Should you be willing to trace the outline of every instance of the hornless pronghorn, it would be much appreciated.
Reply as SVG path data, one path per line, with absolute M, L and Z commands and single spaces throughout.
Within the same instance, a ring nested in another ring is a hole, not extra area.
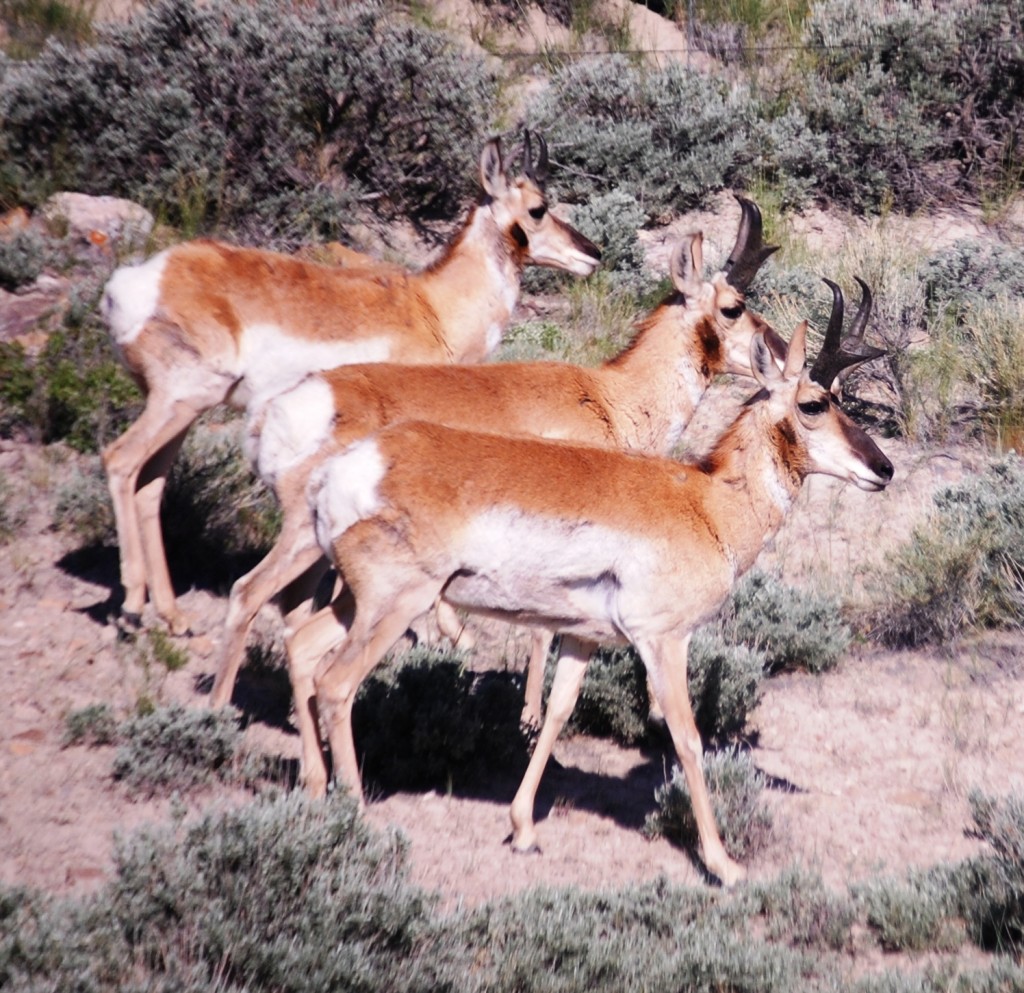
M 355 440 L 398 420 L 428 420 L 454 427 L 504 434 L 526 434 L 668 455 L 714 376 L 724 372 L 750 376 L 750 342 L 755 332 L 763 331 L 782 365 L 786 344 L 760 317 L 745 310 L 743 292 L 774 246 L 763 246 L 760 211 L 751 201 L 740 198 L 742 217 L 734 247 L 721 272 L 703 280 L 703 237 L 697 232 L 682 239 L 672 253 L 669 271 L 676 290 L 641 323 L 632 342 L 617 356 L 596 369 L 551 362 L 406 368 L 389 364 L 344 367 L 312 375 L 250 416 L 250 449 L 263 480 L 274 489 L 283 510 L 282 532 L 270 555 L 234 585 L 228 610 L 222 658 L 209 702 L 216 707 L 228 703 L 244 652 L 246 631 L 262 604 L 293 582 L 284 598 L 297 612 L 285 620 L 287 632 L 306 614 L 302 594 L 310 594 L 327 564 L 317 543 L 304 493 L 312 470 Z M 290 667 L 303 743 L 302 779 L 314 793 L 327 786 L 315 717 L 307 703 L 313 698 L 312 673 Z M 539 726 L 544 665 L 552 637 L 537 629 L 528 664 L 524 721 Z M 440 627 L 454 639 L 459 635 L 459 621 L 443 601 L 439 605 Z
M 416 617 L 429 610 L 440 594 L 457 607 L 512 622 L 536 624 L 563 632 L 561 655 L 538 745 L 511 807 L 514 848 L 535 849 L 534 796 L 554 741 L 573 708 L 594 643 L 632 643 L 640 653 L 691 790 L 705 866 L 726 885 L 741 878 L 744 870 L 727 855 L 717 832 L 701 768 L 702 748 L 687 691 L 687 650 L 693 630 L 711 617 L 781 524 L 807 474 L 820 472 L 850 481 L 863 490 L 882 490 L 892 478 L 893 466 L 867 435 L 842 413 L 828 390 L 840 369 L 880 354 L 876 349 L 855 355 L 840 349 L 841 322 L 834 311 L 821 355 L 811 370 L 805 370 L 806 322 L 797 327 L 781 372 L 760 333 L 752 341 L 751 362 L 761 391 L 751 398 L 706 459 L 695 465 L 618 451 L 536 439 L 465 432 L 422 422 L 399 423 L 359 441 L 318 468 L 310 480 L 309 499 L 320 544 L 346 580 L 344 593 L 297 632 L 292 647 L 297 657 L 315 658 L 325 644 L 343 643 L 315 666 L 316 701 L 326 722 L 337 777 L 361 799 L 361 783 L 351 731 L 351 709 L 359 684 Z
M 103 452 L 117 525 L 126 618 L 140 620 L 148 591 L 157 612 L 176 634 L 187 630 L 187 621 L 177 605 L 168 571 L 159 520 L 159 508 L 168 470 L 191 424 L 204 411 L 229 398 L 238 403 L 257 403 L 295 384 L 308 372 L 354 362 L 399 361 L 406 363 L 481 361 L 497 346 L 518 298 L 524 265 L 554 266 L 585 277 L 597 267 L 601 252 L 588 240 L 550 213 L 544 191 L 548 160 L 543 138 L 534 158 L 528 132 L 524 141 L 523 174 L 513 179 L 506 174 L 498 139 L 486 143 L 479 163 L 484 196 L 439 259 L 421 272 L 409 273 L 394 266 L 334 268 L 275 253 L 202 240 L 171 247 L 141 264 L 119 268 L 106 285 L 101 308 L 121 358 L 146 395 L 146 406 L 138 420 Z

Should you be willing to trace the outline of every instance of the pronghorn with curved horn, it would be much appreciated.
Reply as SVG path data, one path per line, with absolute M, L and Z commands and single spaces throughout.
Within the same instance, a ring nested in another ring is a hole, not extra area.
M 714 376 L 723 372 L 751 376 L 750 343 L 753 335 L 761 330 L 783 363 L 786 343 L 760 318 L 746 309 L 743 294 L 757 270 L 776 247 L 763 245 L 761 215 L 755 203 L 740 197 L 741 218 L 735 244 L 721 271 L 706 281 L 703 277 L 703 236 L 698 232 L 684 237 L 673 250 L 669 269 L 675 290 L 639 326 L 631 343 L 617 356 L 595 369 L 554 362 L 407 368 L 386 364 L 350 366 L 311 375 L 291 391 L 279 395 L 250 418 L 251 450 L 262 478 L 274 489 L 283 510 L 282 532 L 270 555 L 232 587 L 222 654 L 210 701 L 213 707 L 228 703 L 244 652 L 245 633 L 260 607 L 275 593 L 289 587 L 282 598 L 294 611 L 286 619 L 286 631 L 306 616 L 305 603 L 325 567 L 304 495 L 312 469 L 357 439 L 394 421 L 416 419 L 502 434 L 525 434 L 668 455 Z M 289 665 L 303 746 L 302 779 L 314 793 L 327 786 L 315 718 L 306 702 L 313 697 L 311 670 Z M 544 665 L 552 635 L 536 630 L 528 663 L 524 722 L 539 725 Z M 455 640 L 461 624 L 443 600 L 437 607 L 442 630 Z
M 189 626 L 177 605 L 166 562 L 158 512 L 168 470 L 190 426 L 202 412 L 230 398 L 238 403 L 255 403 L 292 386 L 310 371 L 356 362 L 475 362 L 484 359 L 498 344 L 518 298 L 523 266 L 540 264 L 587 276 L 597 267 L 601 252 L 588 240 L 549 211 L 544 187 L 548 166 L 547 146 L 538 134 L 536 156 L 526 132 L 521 175 L 512 179 L 506 172 L 498 139 L 487 142 L 479 159 L 483 197 L 439 258 L 420 273 L 407 272 L 394 266 L 335 268 L 272 252 L 199 239 L 170 248 L 142 263 L 117 269 L 106 285 L 101 307 L 120 357 L 147 396 L 141 416 L 103 452 L 117 527 L 126 618 L 140 619 L 148 592 L 156 611 L 176 634 Z
M 805 370 L 806 322 L 796 328 L 781 372 L 761 333 L 752 340 L 751 363 L 760 387 L 705 459 L 694 465 L 589 446 L 465 432 L 419 421 L 396 424 L 357 442 L 322 465 L 310 480 L 309 500 L 320 545 L 345 578 L 344 594 L 311 618 L 292 640 L 295 653 L 313 655 L 325 644 L 341 642 L 341 648 L 320 660 L 314 675 L 318 705 L 326 723 L 337 777 L 361 799 L 361 783 L 351 730 L 351 706 L 360 683 L 417 616 L 430 609 L 439 595 L 465 610 L 563 631 L 561 655 L 543 726 L 530 766 L 511 806 L 514 848 L 535 849 L 534 798 L 552 746 L 575 703 L 592 648 L 596 643 L 633 643 L 644 662 L 652 690 L 660 704 L 690 789 L 706 868 L 727 885 L 741 878 L 744 870 L 727 855 L 717 831 L 701 768 L 702 747 L 687 692 L 687 654 L 691 633 L 717 611 L 737 580 L 781 525 L 807 475 L 820 472 L 852 482 L 863 490 L 882 490 L 893 477 L 893 466 L 867 434 L 842 413 L 829 391 L 839 370 L 879 355 L 877 349 L 854 354 L 840 348 L 841 328 L 834 312 L 819 359 Z

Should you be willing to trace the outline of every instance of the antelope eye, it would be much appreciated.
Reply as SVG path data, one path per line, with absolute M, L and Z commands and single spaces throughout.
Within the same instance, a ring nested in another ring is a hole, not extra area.
M 529 215 L 535 220 L 540 221 L 545 215 L 547 211 L 547 206 L 543 204 L 528 210 Z
M 745 304 L 741 303 L 734 306 L 721 308 L 721 312 L 724 317 L 729 320 L 737 320 L 744 312 L 745 308 Z
M 805 414 L 810 416 L 821 414 L 825 412 L 829 405 L 827 399 L 821 399 L 798 403 L 799 410 Z

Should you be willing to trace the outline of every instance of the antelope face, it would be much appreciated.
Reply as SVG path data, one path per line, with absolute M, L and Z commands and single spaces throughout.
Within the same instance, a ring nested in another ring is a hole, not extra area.
M 844 413 L 832 393 L 810 379 L 809 374 L 805 372 L 801 376 L 795 395 L 795 417 L 799 433 L 803 435 L 807 450 L 811 471 L 834 476 L 845 480 L 866 491 L 879 491 L 891 481 L 894 471 L 892 464 L 869 436 Z
M 717 335 L 723 346 L 723 371 L 752 378 L 751 347 L 755 335 L 761 335 L 780 368 L 785 364 L 788 348 L 784 339 L 759 315 L 747 309 L 744 294 L 729 283 L 724 274 L 720 273 L 711 278 L 712 296 L 708 311 Z
M 702 232 L 695 232 L 684 237 L 673 249 L 669 270 L 675 289 L 685 300 L 684 322 L 692 321 L 702 354 L 697 363 L 707 375 L 725 372 L 750 377 L 754 375 L 751 363 L 751 346 L 755 335 L 761 334 L 780 367 L 786 362 L 787 344 L 760 316 L 748 310 L 743 288 L 730 279 L 730 273 L 724 270 L 716 274 L 708 281 L 703 278 Z M 757 247 L 760 248 L 759 225 L 757 231 Z M 756 207 L 748 201 L 749 210 L 756 211 Z M 747 254 L 754 249 L 748 244 Z
M 805 321 L 795 330 L 782 371 L 761 334 L 754 337 L 751 350 L 751 361 L 755 377 L 768 394 L 768 408 L 778 460 L 794 478 L 801 478 L 811 473 L 830 475 L 852 483 L 861 490 L 880 491 L 891 481 L 894 471 L 892 464 L 870 437 L 843 412 L 830 392 L 831 383 L 824 385 L 814 379 L 815 369 L 804 369 L 807 325 Z
M 530 264 L 566 270 L 578 276 L 588 276 L 598 267 L 602 253 L 593 243 L 570 225 L 551 213 L 544 188 L 548 167 L 547 146 L 542 137 L 537 134 L 538 150 L 535 159 L 532 150 L 530 133 L 525 131 L 522 174 L 514 180 L 509 179 L 503 167 L 498 139 L 494 139 L 485 147 L 481 160 L 481 182 L 489 197 L 489 208 L 496 224 L 505 236 L 512 252 L 522 265 Z

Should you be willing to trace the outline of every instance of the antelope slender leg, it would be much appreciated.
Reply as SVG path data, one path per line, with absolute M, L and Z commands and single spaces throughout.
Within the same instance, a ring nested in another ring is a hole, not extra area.
M 542 699 L 545 667 L 554 637 L 550 631 L 544 629 L 536 628 L 531 631 L 531 649 L 526 669 L 526 682 L 524 696 L 524 706 L 521 717 L 521 722 L 526 728 L 540 728 L 542 717 Z
M 727 855 L 718 832 L 702 769 L 703 748 L 695 722 L 687 686 L 687 658 L 690 639 L 689 635 L 680 640 L 666 639 L 634 642 L 647 668 L 650 685 L 661 707 L 689 788 L 705 866 L 727 887 L 745 878 L 745 869 Z
M 160 519 L 160 508 L 168 474 L 188 431 L 187 426 L 150 458 L 140 475 L 136 496 L 136 504 L 147 574 L 149 597 L 157 613 L 167 624 L 173 634 L 180 635 L 188 633 L 190 625 L 188 618 L 178 607 L 167 563 Z
M 408 628 L 409 624 L 432 607 L 439 592 L 437 582 L 420 579 L 414 584 L 406 584 L 399 592 L 386 595 L 381 601 L 386 607 L 368 604 L 369 597 L 357 596 L 355 617 L 347 639 L 333 655 L 321 661 L 314 674 L 317 702 L 327 726 L 336 779 L 363 803 L 362 785 L 351 726 L 352 707 L 359 687 L 364 679 Z
M 454 608 L 441 598 L 436 605 L 436 618 L 442 635 L 447 638 L 454 648 L 460 648 L 471 651 L 476 641 L 466 629 L 465 623 Z
M 104 449 L 102 455 L 114 509 L 120 557 L 121 582 L 126 592 L 122 611 L 126 616 L 140 617 L 146 601 L 147 583 L 147 559 L 163 558 L 162 536 L 157 536 L 156 547 L 147 555 L 136 492 L 142 472 L 151 459 L 188 429 L 198 415 L 195 408 L 183 402 L 177 402 L 159 393 L 150 392 L 143 414 L 118 438 Z
M 538 849 L 533 814 L 537 790 L 557 737 L 573 711 L 594 645 L 563 635 L 560 655 L 543 725 L 527 770 L 511 806 L 510 813 L 513 830 L 511 843 L 516 851 L 533 851 Z
M 221 657 L 210 698 L 211 707 L 221 707 L 230 702 L 238 672 L 244 660 L 246 636 L 251 625 L 262 606 L 277 594 L 287 591 L 284 595 L 294 602 L 298 597 L 290 594 L 291 585 L 301 578 L 318 562 L 324 563 L 317 574 L 317 581 L 327 567 L 307 513 L 290 513 L 286 511 L 281 533 L 272 549 L 256 567 L 236 581 L 232 586 L 226 619 Z M 297 628 L 299 617 L 289 618 L 292 627 Z M 284 606 L 283 610 L 290 614 L 294 611 Z M 302 593 L 307 589 L 303 583 Z
M 288 672 L 294 696 L 297 722 L 300 736 L 301 750 L 299 780 L 311 797 L 322 797 L 327 787 L 327 769 L 321 744 L 318 709 L 313 677 L 318 665 L 327 654 L 342 645 L 352 625 L 351 597 L 340 597 L 306 620 L 301 627 L 287 635 L 288 651 Z

